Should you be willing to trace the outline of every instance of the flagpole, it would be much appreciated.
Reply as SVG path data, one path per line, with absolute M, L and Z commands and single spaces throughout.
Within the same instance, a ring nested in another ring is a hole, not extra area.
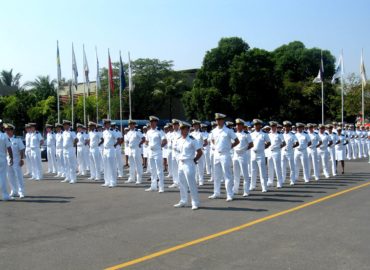
M 128 52 L 129 68 L 129 119 L 132 119 L 132 110 L 131 99 L 132 83 L 131 65 L 130 54 L 130 52 Z
M 110 119 L 111 115 L 111 94 L 110 83 L 109 66 L 108 68 L 108 113 L 107 118 Z M 108 59 L 110 59 L 110 55 L 109 50 L 108 48 Z
M 323 79 L 321 83 L 321 87 L 322 103 L 322 123 L 324 126 L 324 86 Z
M 98 92 L 99 88 L 98 90 L 99 84 L 98 86 L 99 71 L 98 62 L 97 47 L 95 46 L 96 55 L 97 61 L 97 73 L 96 77 L 97 75 L 96 86 L 96 121 L 97 125 L 99 121 L 99 117 L 98 100 Z
M 122 89 L 123 91 L 122 86 L 122 81 L 120 83 L 119 95 L 120 105 L 120 129 L 121 133 L 123 133 L 122 118 L 123 118 L 122 115 Z M 119 51 L 120 57 L 120 62 L 121 60 L 121 51 Z M 122 79 L 120 76 L 120 80 L 122 80 Z M 121 66 L 120 67 L 121 69 Z
M 362 93 L 362 125 L 364 125 L 365 121 L 365 113 L 364 98 L 364 82 L 362 78 L 361 77 Z M 361 64 L 362 65 L 363 65 L 363 50 L 362 48 L 361 57 Z M 361 70 L 362 68 L 362 66 L 361 66 Z
M 59 48 L 58 39 L 57 41 L 57 47 L 58 53 L 57 58 L 58 64 L 57 62 L 58 68 L 58 73 L 57 90 L 57 115 L 58 123 L 62 123 L 60 121 L 60 90 L 60 73 L 59 75 L 60 69 L 60 63 Z
M 84 90 L 83 97 L 83 108 L 84 122 L 85 127 L 86 125 L 86 85 L 84 84 L 86 84 L 84 81 L 83 88 L 83 92 Z
M 341 111 L 341 119 L 343 125 L 344 123 L 344 90 L 343 81 L 344 65 L 343 54 L 343 50 L 342 48 L 341 55 L 342 61 L 341 78 L 341 108 L 342 106 Z

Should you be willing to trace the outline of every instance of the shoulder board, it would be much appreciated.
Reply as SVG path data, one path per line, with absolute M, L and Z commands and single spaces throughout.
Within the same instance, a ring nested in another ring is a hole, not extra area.
M 243 131 L 247 134 L 250 134 L 250 132 L 248 131 Z
M 55 134 L 55 132 L 53 131 L 50 133 Z
M 191 135 L 189 135 L 189 138 L 193 140 L 196 139 Z
M 307 131 L 303 131 L 303 133 L 308 134 Z
M 318 132 L 316 131 L 313 132 L 316 134 L 318 134 Z
M 323 134 L 329 135 L 328 132 L 326 132 Z
M 262 130 L 263 133 L 268 134 L 266 131 Z
M 110 128 L 110 131 L 113 131 L 113 128 Z
M 36 131 L 36 135 L 37 134 L 40 132 Z
M 334 131 L 333 134 L 337 135 L 336 131 L 335 133 Z

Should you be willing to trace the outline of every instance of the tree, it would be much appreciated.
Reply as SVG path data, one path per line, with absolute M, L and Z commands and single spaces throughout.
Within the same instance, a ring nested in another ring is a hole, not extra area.
M 13 75 L 13 69 L 12 69 L 9 71 L 3 70 L 0 75 L 0 85 L 3 85 L 11 87 L 15 87 L 19 88 L 20 80 L 20 78 L 23 76 L 19 73 Z
M 31 119 L 37 123 L 42 123 L 42 127 L 47 122 L 54 123 L 56 119 L 55 114 L 56 114 L 55 107 L 52 105 L 55 105 L 55 98 L 54 96 L 50 96 L 44 100 L 38 101 L 35 106 L 28 109 L 28 115 Z
M 25 83 L 27 84 L 24 85 L 31 88 L 30 91 L 35 95 L 38 100 L 42 100 L 46 99 L 50 96 L 52 96 L 56 97 L 56 85 L 57 83 L 55 79 L 51 81 L 49 76 L 38 76 L 34 81 Z

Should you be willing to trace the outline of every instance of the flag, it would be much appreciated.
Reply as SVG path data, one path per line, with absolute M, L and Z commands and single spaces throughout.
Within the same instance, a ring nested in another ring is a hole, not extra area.
M 96 86 L 98 90 L 101 89 L 100 75 L 99 62 L 97 52 L 96 53 L 97 66 L 96 77 Z
M 61 80 L 61 65 L 60 60 L 59 47 L 58 40 L 57 43 L 57 75 L 58 85 L 60 84 Z
M 322 54 L 321 52 L 321 61 L 319 71 L 317 76 L 313 81 L 313 83 L 321 83 L 323 82 L 324 68 Z
M 89 69 L 87 60 L 85 52 L 84 45 L 83 46 L 83 62 L 84 68 L 85 82 L 88 83 L 89 83 Z
M 114 92 L 114 87 L 113 74 L 113 70 L 110 56 L 109 51 L 108 49 L 108 74 L 109 86 L 112 93 Z
M 360 72 L 362 84 L 365 88 L 366 85 L 367 78 L 366 75 L 366 71 L 363 58 L 363 54 L 362 52 L 361 57 Z
M 124 90 L 126 86 L 125 74 L 124 67 L 121 56 L 121 52 L 120 55 L 120 86 L 121 88 L 119 89 Z
M 336 79 L 341 78 L 344 72 L 343 67 L 343 58 L 342 54 L 341 54 L 338 61 L 335 69 L 335 73 L 334 74 L 331 82 L 332 82 L 333 85 L 336 81 Z
M 73 84 L 74 84 L 76 88 L 78 84 L 78 71 L 76 61 L 74 50 L 73 43 L 72 44 L 72 63 L 73 79 Z
M 132 79 L 132 71 L 131 67 L 130 52 L 128 55 L 128 59 L 129 63 L 128 61 L 129 81 L 129 91 L 132 91 L 133 90 Z

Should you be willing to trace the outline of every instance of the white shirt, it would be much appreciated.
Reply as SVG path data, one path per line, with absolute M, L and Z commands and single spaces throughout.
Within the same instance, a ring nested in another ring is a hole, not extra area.
M 181 137 L 181 133 L 180 130 L 175 131 L 175 129 L 172 133 L 171 138 L 172 151 L 172 155 L 175 159 L 176 158 L 178 153 L 176 149 L 174 148 L 176 148 L 177 140 Z
M 195 140 L 197 140 L 198 143 L 202 148 L 204 143 L 205 138 L 203 136 L 202 132 L 199 130 L 195 131 L 195 130 L 189 134 L 192 136 Z
M 234 147 L 234 156 L 238 156 L 243 155 L 247 153 L 249 144 L 252 142 L 252 139 L 250 134 L 243 131 L 239 132 L 237 132 L 235 133 L 239 141 L 239 144 Z
M 337 134 L 333 132 L 333 133 L 330 134 L 329 132 L 330 140 L 334 143 L 329 147 L 331 148 L 335 148 L 335 145 L 338 141 L 339 140 Z
M 305 149 L 307 149 L 308 145 L 309 141 L 310 143 L 310 138 L 308 134 L 304 131 L 300 133 L 298 132 L 295 134 L 297 138 L 299 145 L 299 146 L 295 148 L 296 150 L 301 151 Z
M 204 132 L 203 130 L 202 135 L 205 141 L 206 139 L 208 143 L 206 146 L 205 146 L 202 148 L 206 151 L 209 151 L 210 147 L 209 142 L 208 138 L 209 140 L 209 133 L 205 131 Z
M 281 145 L 283 144 L 284 140 L 284 139 L 283 135 L 277 132 L 273 133 L 271 131 L 268 135 L 271 142 L 271 144 L 269 148 L 271 152 L 277 152 L 281 150 Z
M 298 142 L 298 140 L 294 133 L 290 132 L 288 133 L 283 133 L 284 140 L 286 144 L 283 148 L 283 152 L 284 151 L 287 153 L 292 153 L 294 149 L 293 147 L 296 142 Z
M 186 160 L 190 160 L 194 159 L 196 151 L 200 149 L 201 149 L 201 145 L 196 141 L 198 140 L 193 139 L 189 136 L 185 137 L 187 138 L 180 137 L 177 141 L 177 145 L 176 146 L 178 154 L 178 160 L 182 161 Z
M 20 152 L 25 149 L 25 147 L 21 139 L 14 136 L 10 137 L 8 137 L 10 141 L 12 150 L 13 156 L 14 161 L 20 161 L 21 157 L 21 156 Z M 10 157 L 8 155 L 8 162 L 10 161 Z
M 6 160 L 7 152 L 7 148 L 10 147 L 11 147 L 11 143 L 7 135 L 3 133 L 0 130 L 0 159 L 2 160 Z
M 114 131 L 116 134 L 116 138 L 118 139 L 122 139 L 123 137 L 122 133 L 119 129 L 115 129 Z M 119 144 L 117 144 L 116 148 L 120 148 L 122 146 Z
M 97 131 L 90 131 L 88 135 L 89 135 L 89 139 L 90 143 L 89 141 L 90 148 L 95 148 L 99 147 L 99 143 L 101 142 L 102 137 L 102 133 Z
M 41 135 L 38 131 L 36 131 L 31 133 L 30 134 L 30 148 L 39 148 L 40 146 L 40 144 L 43 139 Z
M 103 144 L 104 148 L 109 149 L 109 148 L 113 148 L 116 146 L 114 146 L 117 142 L 118 137 L 118 133 L 116 132 L 112 129 L 105 129 L 103 132 L 103 136 L 104 142 Z
M 74 141 L 76 138 L 76 133 L 73 131 L 70 130 L 66 131 L 67 130 L 63 131 L 63 148 L 66 149 L 73 147 L 74 147 Z
M 146 139 L 148 143 L 149 157 L 154 157 L 161 156 L 162 154 L 162 145 L 161 147 L 162 141 L 166 139 L 165 134 L 163 131 L 156 129 L 151 129 L 147 131 L 146 135 Z
M 52 131 L 51 131 L 47 133 L 46 139 L 46 143 L 47 147 L 56 147 L 56 137 L 54 132 Z
M 63 133 L 62 131 L 55 134 L 56 145 L 56 149 L 62 149 L 63 147 Z
M 223 128 L 216 127 L 216 128 L 212 130 L 212 138 L 214 142 L 215 146 L 215 153 L 222 154 L 229 154 L 232 147 L 232 141 L 234 141 L 237 137 L 234 131 L 230 129 L 225 126 L 221 127 Z
M 255 131 L 251 133 L 251 137 L 254 145 L 252 149 L 251 148 L 252 152 L 253 152 L 257 154 L 264 154 L 265 147 L 265 143 L 270 142 L 270 139 L 267 133 L 266 133 L 261 130 L 259 132 Z
M 308 133 L 311 141 L 311 144 L 310 149 L 314 151 L 317 150 L 317 145 L 318 145 L 320 141 L 320 136 L 316 133 L 314 132 L 310 133 L 310 132 Z
M 85 145 L 86 141 L 85 132 L 81 131 L 82 132 L 78 132 L 76 136 L 78 140 L 77 143 L 77 147 L 83 147 Z
M 319 133 L 319 136 L 322 142 L 322 143 L 319 148 L 321 151 L 325 151 L 327 149 L 328 145 L 331 140 L 330 136 L 325 132 L 323 134 Z
M 125 136 L 125 144 L 127 140 L 127 142 L 130 149 L 138 149 L 143 137 L 144 137 L 142 133 L 140 131 L 133 129 L 135 130 L 129 130 Z
M 25 140 L 26 148 L 29 148 L 30 146 L 30 140 L 31 136 L 30 138 L 30 132 L 27 132 L 25 136 Z
M 345 145 L 347 141 L 346 140 L 345 135 L 342 134 L 337 136 L 338 140 L 341 140 L 339 141 L 341 142 L 336 145 L 335 146 L 336 151 L 345 151 Z

